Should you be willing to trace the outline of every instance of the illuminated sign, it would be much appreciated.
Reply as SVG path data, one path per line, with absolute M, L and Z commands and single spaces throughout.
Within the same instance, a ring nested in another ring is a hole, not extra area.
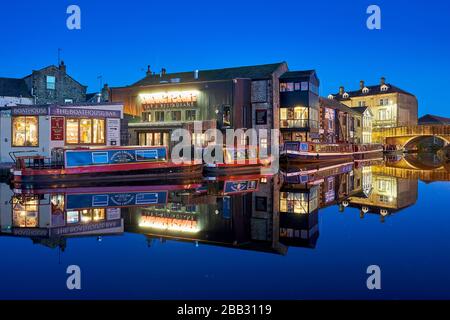
M 31 116 L 48 115 L 48 107 L 46 106 L 27 106 L 25 107 L 12 107 L 11 110 L 11 114 L 14 116 Z
M 191 215 L 183 214 L 159 213 L 150 213 L 148 214 L 142 215 L 139 227 L 150 228 L 172 231 L 186 232 L 190 232 L 194 233 L 200 231 L 196 217 Z
M 250 180 L 246 181 L 226 181 L 224 185 L 224 194 L 242 193 L 247 192 L 252 192 L 257 191 L 258 185 L 259 180 Z
M 142 108 L 145 110 L 152 108 L 171 107 L 196 107 L 197 101 L 198 91 L 177 91 L 175 92 L 164 92 L 148 94 L 140 94 L 142 102 Z
M 103 110 L 91 109 L 75 108 L 65 107 L 67 108 L 59 107 L 52 107 L 49 114 L 57 116 L 80 117 L 103 118 L 121 118 L 121 112 L 117 110 Z

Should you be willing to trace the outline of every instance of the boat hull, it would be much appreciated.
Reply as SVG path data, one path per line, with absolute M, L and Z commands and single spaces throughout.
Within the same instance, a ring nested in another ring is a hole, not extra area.
M 190 165 L 163 166 L 143 168 L 130 168 L 127 170 L 109 170 L 97 171 L 92 168 L 89 170 L 79 170 L 53 169 L 47 170 L 43 169 L 37 170 L 16 170 L 12 172 L 12 177 L 11 182 L 16 187 L 29 185 L 52 186 L 77 184 L 87 184 L 95 182 L 95 184 L 115 182 L 116 181 L 151 181 L 169 179 L 186 179 L 201 176 L 203 168 L 201 164 L 188 164 Z
M 251 165 L 247 164 L 245 165 L 229 165 L 211 166 L 205 165 L 203 171 L 206 175 L 220 175 L 241 174 L 257 174 L 261 172 L 261 171 L 265 166 L 259 164 L 255 164 Z

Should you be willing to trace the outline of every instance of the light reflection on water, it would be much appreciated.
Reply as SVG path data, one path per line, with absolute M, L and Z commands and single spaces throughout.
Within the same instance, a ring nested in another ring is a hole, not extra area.
M 284 168 L 281 173 L 273 176 L 228 176 L 207 180 L 162 182 L 158 185 L 127 185 L 94 187 L 90 186 L 52 189 L 12 189 L 6 184 L 0 184 L 0 221 L 1 225 L 0 252 L 3 257 L 0 269 L 5 278 L 0 295 L 4 298 L 450 298 L 450 279 L 445 271 L 450 265 L 449 255 L 450 241 L 447 203 L 450 175 L 448 168 L 433 157 L 409 155 L 404 158 L 324 165 L 305 168 Z M 70 264 L 79 264 L 83 271 L 83 290 L 75 292 L 65 289 L 65 268 Z M 366 267 L 372 264 L 380 265 L 383 275 L 383 290 L 375 292 L 366 289 Z

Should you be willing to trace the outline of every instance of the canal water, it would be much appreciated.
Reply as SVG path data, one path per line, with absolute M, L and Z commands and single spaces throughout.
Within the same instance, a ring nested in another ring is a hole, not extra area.
M 202 177 L 194 181 L 161 181 L 157 185 L 125 184 L 102 186 L 68 186 L 13 188 L 6 184 L 0 185 L 0 256 L 0 299 L 9 299 L 299 299 L 450 299 L 450 182 L 450 170 L 432 159 L 412 157 L 326 165 L 306 168 L 284 168 L 274 176 L 264 175 Z M 67 285 L 67 267 L 77 265 L 81 272 L 81 290 L 68 290 Z M 380 266 L 381 290 L 369 290 L 367 286 L 367 268 L 372 265 Z

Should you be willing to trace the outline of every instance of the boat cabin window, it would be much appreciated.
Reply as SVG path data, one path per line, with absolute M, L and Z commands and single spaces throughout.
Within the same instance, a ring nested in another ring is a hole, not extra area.
M 30 199 L 24 200 L 16 198 L 13 198 L 13 227 L 26 227 L 30 228 L 38 227 L 39 205 L 39 199 Z
M 12 118 L 12 147 L 37 147 L 39 144 L 39 126 L 38 124 L 39 120 L 38 116 L 16 116 Z
M 66 121 L 66 143 L 69 144 L 105 144 L 105 119 L 97 119 L 75 118 L 67 118 Z

